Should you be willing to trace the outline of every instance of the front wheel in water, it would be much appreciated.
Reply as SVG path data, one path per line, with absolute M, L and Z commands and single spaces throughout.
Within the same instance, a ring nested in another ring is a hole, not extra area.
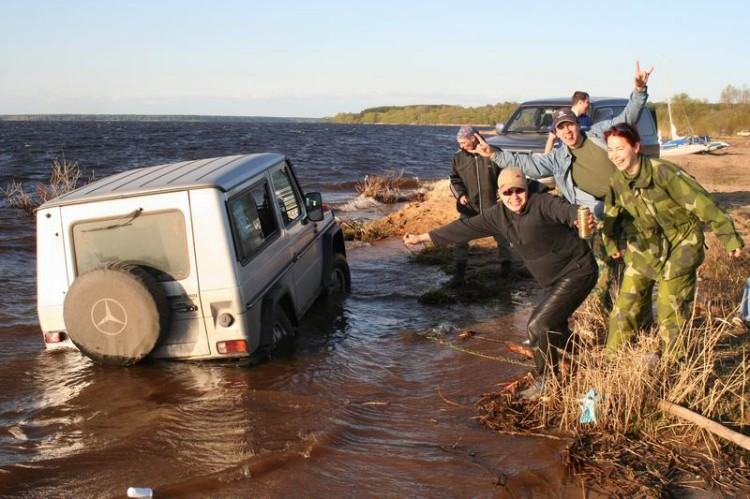
M 349 267 L 345 256 L 340 253 L 336 253 L 334 257 L 333 265 L 330 273 L 328 285 L 326 291 L 327 296 L 332 297 L 341 297 L 351 292 L 351 276 Z

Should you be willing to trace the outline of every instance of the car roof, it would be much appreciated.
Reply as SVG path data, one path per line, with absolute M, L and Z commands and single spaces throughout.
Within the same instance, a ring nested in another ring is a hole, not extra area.
M 561 107 L 570 106 L 571 101 L 571 97 L 554 97 L 552 98 L 548 98 L 526 101 L 520 104 L 520 107 L 529 106 L 550 106 Z M 593 96 L 589 99 L 593 107 L 598 107 L 612 105 L 623 106 L 627 104 L 628 99 L 615 97 L 601 97 Z
M 201 188 L 215 188 L 227 191 L 285 159 L 285 155 L 274 153 L 252 154 L 228 156 L 171 163 L 128 170 L 103 178 L 44 203 L 40 208 L 46 208 L 109 199 L 130 197 L 138 195 Z

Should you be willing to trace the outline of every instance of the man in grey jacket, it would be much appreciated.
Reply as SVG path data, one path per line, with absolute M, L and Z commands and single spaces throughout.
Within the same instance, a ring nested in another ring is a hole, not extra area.
M 614 118 L 596 123 L 585 133 L 581 131 L 575 113 L 569 108 L 558 109 L 553 116 L 553 128 L 563 145 L 547 153 L 515 153 L 494 149 L 481 136 L 477 135 L 478 146 L 474 151 L 484 157 L 490 159 L 501 168 L 510 167 L 519 167 L 526 176 L 535 179 L 552 176 L 560 193 L 572 204 L 587 206 L 597 219 L 603 219 L 604 196 L 608 190 L 610 177 L 617 169 L 608 158 L 603 135 L 606 130 L 620 123 L 636 124 L 647 100 L 647 83 L 653 68 L 647 71 L 642 70 L 636 61 L 635 87 L 623 112 Z M 599 267 L 599 278 L 595 291 L 606 310 L 612 306 L 609 294 L 610 283 L 613 277 L 611 269 L 612 262 L 606 255 L 600 235 L 593 240 L 594 251 Z

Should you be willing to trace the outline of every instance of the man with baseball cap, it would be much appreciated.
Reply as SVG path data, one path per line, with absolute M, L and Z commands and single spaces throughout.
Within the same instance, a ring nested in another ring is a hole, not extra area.
M 528 154 L 507 152 L 493 148 L 479 136 L 476 152 L 492 161 L 500 167 L 518 167 L 529 177 L 534 179 L 552 176 L 560 193 L 571 203 L 588 207 L 597 219 L 603 219 L 604 198 L 608 190 L 610 177 L 616 170 L 614 165 L 608 158 L 603 135 L 606 130 L 619 123 L 635 124 L 644 108 L 647 98 L 647 83 L 653 68 L 647 71 L 642 70 L 636 61 L 635 87 L 624 110 L 615 118 L 595 123 L 586 134 L 582 132 L 575 113 L 569 108 L 560 109 L 553 114 L 553 126 L 557 137 L 563 145 L 545 154 L 539 153 Z M 592 241 L 599 268 L 599 281 L 595 289 L 601 304 L 606 310 L 611 307 L 612 300 L 609 291 L 614 274 L 611 268 L 613 261 L 607 257 L 601 237 L 597 236 Z
M 588 92 L 579 91 L 575 91 L 571 99 L 571 104 L 570 108 L 576 116 L 576 120 L 578 123 L 582 132 L 587 132 L 593 124 L 591 117 L 587 114 L 590 107 L 590 98 Z M 557 137 L 555 133 L 555 128 L 553 124 L 550 124 L 550 131 L 544 151 L 546 153 L 550 152 L 554 146 Z
M 497 201 L 497 180 L 500 168 L 488 159 L 473 152 L 479 142 L 479 132 L 472 126 L 462 126 L 458 131 L 456 136 L 459 148 L 454 154 L 452 160 L 452 167 L 450 177 L 451 191 L 456 199 L 456 208 L 461 219 L 472 217 L 495 205 Z M 468 243 L 455 246 L 455 273 L 447 285 L 451 287 L 458 287 L 464 285 L 468 258 Z M 511 270 L 511 256 L 507 242 L 499 237 L 495 237 L 501 269 L 501 274 L 505 277 Z
M 547 372 L 556 370 L 560 356 L 571 333 L 568 327 L 568 319 L 589 294 L 597 279 L 597 267 L 589 247 L 577 234 L 577 207 L 556 196 L 529 192 L 525 175 L 520 169 L 506 168 L 499 174 L 498 183 L 501 202 L 469 219 L 460 219 L 424 234 L 406 234 L 403 239 L 408 248 L 432 241 L 436 245 L 463 244 L 473 239 L 490 236 L 499 236 L 509 241 L 520 256 L 530 273 L 544 289 L 544 296 L 532 313 L 527 326 L 529 341 L 533 354 L 538 377 L 533 385 L 522 394 L 531 398 L 540 394 L 543 389 L 543 380 Z M 592 227 L 595 219 L 589 214 L 588 225 Z

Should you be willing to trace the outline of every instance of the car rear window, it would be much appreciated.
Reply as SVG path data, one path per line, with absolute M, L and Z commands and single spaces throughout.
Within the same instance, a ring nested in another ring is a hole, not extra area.
M 120 262 L 136 264 L 142 266 L 148 270 L 160 281 L 182 280 L 190 275 L 190 267 L 185 222 L 182 212 L 177 210 L 146 213 L 138 211 L 124 217 L 91 220 L 76 223 L 72 228 L 73 246 L 77 274 L 79 275 L 105 264 Z

